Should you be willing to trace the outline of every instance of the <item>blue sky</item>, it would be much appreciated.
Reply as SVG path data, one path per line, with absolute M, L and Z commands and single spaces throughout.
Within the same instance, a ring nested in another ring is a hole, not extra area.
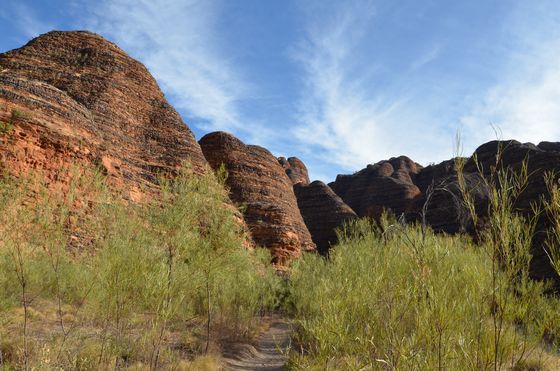
M 31 38 L 53 29 L 86 29 L 99 33 L 145 64 L 156 78 L 167 97 L 182 115 L 198 139 L 208 131 L 221 130 L 229 131 L 247 143 L 263 145 L 278 156 L 297 156 L 307 164 L 312 178 L 330 181 L 339 173 L 350 173 L 383 159 L 405 154 L 424 165 L 453 157 L 455 133 L 461 132 L 464 154 L 469 155 L 479 144 L 497 138 L 536 142 L 560 140 L 560 2 L 548 0 L 479 0 L 459 1 L 437 0 L 139 0 L 4 0 L 0 11 L 0 50 L 4 51 L 21 46 Z

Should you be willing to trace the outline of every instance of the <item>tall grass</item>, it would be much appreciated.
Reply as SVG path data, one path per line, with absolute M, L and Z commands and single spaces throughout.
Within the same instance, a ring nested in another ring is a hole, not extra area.
M 558 303 L 544 297 L 542 284 L 525 280 L 523 285 L 515 285 L 519 291 L 500 289 L 511 286 L 510 277 L 502 272 L 492 273 L 492 261 L 479 246 L 473 246 L 466 238 L 436 235 L 430 232 L 424 237 L 421 226 L 403 227 L 394 223 L 386 225 L 383 232 L 377 226 L 366 221 L 359 221 L 349 227 L 341 242 L 332 252 L 330 260 L 315 256 L 308 256 L 294 266 L 291 284 L 292 308 L 298 327 L 296 348 L 291 358 L 295 368 L 348 369 L 361 369 L 365 367 L 376 369 L 499 369 L 514 368 L 532 362 L 538 363 L 541 341 L 546 321 L 550 321 L 559 308 Z M 416 252 L 412 244 L 419 244 L 424 239 L 424 243 Z M 496 316 L 498 320 L 499 332 L 493 323 Z
M 173 180 L 162 179 L 160 192 L 152 201 L 141 205 L 130 204 L 112 195 L 105 186 L 103 177 L 92 171 L 80 176 L 80 169 L 70 171 L 70 185 L 50 189 L 37 177 L 28 180 L 2 178 L 0 192 L 0 365 L 6 369 L 57 368 L 97 369 L 130 367 L 134 366 L 158 369 L 172 366 L 212 351 L 225 339 L 252 336 L 258 321 L 258 314 L 277 306 L 275 293 L 281 283 L 266 262 L 269 258 L 259 251 L 250 251 L 243 247 L 245 236 L 228 202 L 224 185 L 225 173 L 194 176 L 186 165 Z
M 524 216 L 514 210 L 515 202 L 526 187 L 528 176 L 525 165 L 519 172 L 496 168 L 484 183 L 489 195 L 488 214 L 483 229 L 476 231 L 480 243 L 475 246 L 467 236 L 437 235 L 422 225 L 404 225 L 393 219 L 385 217 L 378 223 L 365 220 L 354 221 L 341 231 L 340 242 L 332 251 L 329 260 L 309 255 L 294 265 L 291 283 L 291 306 L 297 325 L 297 346 L 291 357 L 293 368 L 332 369 L 464 370 L 544 369 L 551 356 L 544 349 L 557 349 L 559 300 L 545 296 L 546 283 L 531 281 L 528 274 L 531 243 L 540 209 L 535 207 L 532 215 Z M 466 210 L 474 210 L 474 200 L 466 190 L 461 198 Z
M 532 215 L 518 214 L 514 202 L 525 189 L 529 175 L 525 166 L 517 174 L 496 167 L 483 181 L 489 196 L 488 212 L 483 221 L 474 219 L 474 199 L 460 175 L 458 179 L 464 209 L 471 213 L 477 229 L 477 246 L 468 237 L 435 234 L 424 225 L 405 225 L 386 215 L 380 221 L 354 220 L 339 231 L 339 242 L 327 259 L 309 253 L 291 267 L 287 290 L 270 266 L 267 251 L 244 249 L 246 237 L 228 200 L 224 185 L 225 171 L 195 177 L 187 165 L 172 179 L 162 178 L 153 199 L 142 204 L 127 203 L 106 187 L 104 178 L 96 172 L 74 167 L 59 177 L 70 180 L 62 185 L 48 185 L 38 176 L 23 179 L 1 178 L 0 188 L 0 367 L 7 369 L 150 369 L 219 367 L 215 352 L 225 340 L 253 337 L 258 327 L 259 315 L 283 305 L 294 318 L 296 332 L 289 366 L 296 369 L 501 370 L 545 369 L 560 344 L 560 300 L 545 295 L 546 283 L 531 281 L 528 274 L 531 241 L 541 209 L 536 206 Z M 552 262 L 558 266 L 560 194 L 553 175 L 546 179 L 552 196 L 544 202 L 544 210 L 553 222 L 547 248 Z
M 544 208 L 551 225 L 548 234 L 546 252 L 555 271 L 560 275 L 560 184 L 558 174 L 552 173 L 547 173 L 545 176 L 545 183 L 547 187 L 549 198 L 544 200 Z

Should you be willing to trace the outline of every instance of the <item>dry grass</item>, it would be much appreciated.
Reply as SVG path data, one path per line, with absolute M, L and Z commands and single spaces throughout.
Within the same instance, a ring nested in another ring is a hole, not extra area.
M 164 368 L 211 363 L 212 354 L 218 354 L 222 342 L 227 339 L 251 338 L 258 330 L 259 315 L 278 305 L 275 293 L 280 281 L 264 260 L 271 259 L 260 250 L 251 252 L 243 248 L 244 236 L 231 208 L 223 208 L 227 198 L 223 183 L 211 174 L 194 178 L 187 167 L 174 181 L 162 180 L 161 197 L 150 204 L 132 205 L 114 200 L 99 177 L 75 177 L 75 184 L 55 192 L 39 182 L 0 179 L 0 283 L 0 365 L 5 368 L 39 368 L 88 369 L 130 367 Z M 76 232 L 87 231 L 89 249 L 83 250 L 75 248 Z M 99 199 L 78 202 L 84 188 Z M 80 214 L 75 207 L 77 202 L 84 206 Z

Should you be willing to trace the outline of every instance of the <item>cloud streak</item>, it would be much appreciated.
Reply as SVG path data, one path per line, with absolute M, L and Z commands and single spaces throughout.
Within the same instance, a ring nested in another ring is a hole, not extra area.
M 187 114 L 199 128 L 206 130 L 229 130 L 234 131 L 242 127 L 237 104 L 250 92 L 249 84 L 240 77 L 234 66 L 223 53 L 219 35 L 217 18 L 220 13 L 220 2 L 216 0 L 164 0 L 160 1 L 144 0 L 105 0 L 88 8 L 91 13 L 90 23 L 92 28 L 97 30 L 114 41 L 125 50 L 144 62 L 158 80 L 164 90 L 171 95 L 176 106 Z
M 560 8 L 554 0 L 542 0 L 537 3 L 519 2 L 510 6 L 480 1 L 474 4 L 441 2 L 431 6 L 411 1 L 397 4 L 388 0 L 313 0 L 270 7 L 270 3 L 228 2 L 224 0 L 71 0 L 68 7 L 55 12 L 50 6 L 35 6 L 31 0 L 14 1 L 0 10 L 5 29 L 13 28 L 21 31 L 7 38 L 16 45 L 52 28 L 86 28 L 100 33 L 146 64 L 170 99 L 195 131 L 227 130 L 248 142 L 262 145 L 283 155 L 297 155 L 306 162 L 313 178 L 331 180 L 337 172 L 350 172 L 391 156 L 406 155 L 423 164 L 446 159 L 454 154 L 453 144 L 455 131 L 461 125 L 465 156 L 482 143 L 496 138 L 492 125 L 499 127 L 503 138 L 513 138 L 523 141 L 559 140 L 560 130 Z M 277 12 L 286 10 L 282 17 L 275 17 Z
M 360 1 L 349 6 L 330 8 L 331 18 L 308 16 L 307 36 L 293 54 L 293 58 L 302 66 L 304 91 L 298 105 L 299 123 L 295 133 L 303 147 L 310 146 L 309 152 L 316 152 L 314 163 L 329 161 L 347 170 L 356 170 L 368 164 L 386 158 L 390 154 L 394 155 L 407 154 L 419 162 L 427 159 L 425 148 L 419 147 L 418 142 L 424 140 L 439 144 L 439 148 L 451 149 L 451 145 L 445 145 L 440 136 L 434 135 L 435 128 L 410 100 L 408 92 L 400 86 L 397 94 L 384 93 L 376 83 L 376 68 L 374 64 L 356 63 L 355 56 L 375 21 L 376 9 L 373 1 Z M 435 47 L 420 57 L 410 70 L 419 69 L 438 56 L 439 48 Z
M 503 24 L 497 25 L 503 29 L 487 39 L 476 39 L 477 44 L 465 44 L 471 47 L 468 64 L 476 67 L 470 76 L 453 74 L 450 82 L 441 77 L 454 70 L 441 63 L 436 65 L 441 75 L 424 74 L 439 60 L 450 57 L 444 43 L 434 39 L 418 51 L 407 54 L 412 63 L 390 69 L 393 85 L 382 78 L 387 66 L 371 62 L 367 64 L 357 55 L 370 42 L 380 17 L 388 17 L 383 12 L 376 16 L 376 7 L 384 2 L 359 1 L 351 4 L 330 3 L 327 18 L 314 8 L 307 17 L 306 35 L 293 56 L 303 70 L 303 93 L 298 104 L 299 124 L 295 131 L 301 146 L 311 159 L 311 167 L 328 174 L 330 170 L 320 170 L 326 160 L 343 170 L 352 171 L 388 157 L 404 154 L 423 164 L 446 159 L 455 154 L 454 135 L 460 128 L 465 155 L 470 155 L 478 145 L 496 138 L 496 127 L 501 138 L 535 142 L 560 139 L 560 17 L 558 7 L 547 1 L 538 6 L 521 4 L 509 11 Z M 492 77 L 496 83 L 485 80 L 469 81 L 482 76 Z M 385 56 L 379 55 L 379 63 L 390 63 Z M 477 71 L 491 72 L 486 75 L 477 75 Z
M 466 138 L 479 144 L 487 140 L 494 139 L 495 134 L 491 126 L 496 126 L 502 139 L 514 139 L 536 143 L 546 140 L 559 140 L 560 133 L 560 12 L 545 2 L 537 6 L 519 6 L 513 13 L 509 22 L 512 26 L 508 30 L 512 35 L 511 43 L 517 47 L 509 53 L 500 75 L 499 82 L 482 94 L 482 99 L 473 106 L 471 110 L 461 118 Z

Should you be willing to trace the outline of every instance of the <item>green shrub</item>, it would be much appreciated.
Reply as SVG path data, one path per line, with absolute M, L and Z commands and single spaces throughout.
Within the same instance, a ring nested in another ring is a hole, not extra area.
M 395 233 L 381 237 L 374 226 L 366 221 L 359 221 L 350 231 L 359 230 L 360 238 L 345 239 L 333 251 L 329 261 L 316 257 L 307 257 L 295 265 L 292 280 L 292 293 L 296 317 L 300 318 L 298 340 L 304 347 L 303 352 L 311 355 L 298 360 L 305 366 L 323 365 L 331 369 L 351 369 L 369 366 L 374 368 L 423 369 L 437 368 L 439 363 L 450 370 L 469 363 L 476 365 L 475 352 L 482 360 L 487 356 L 481 343 L 475 351 L 477 333 L 486 331 L 486 326 L 480 323 L 481 313 L 488 314 L 488 305 L 480 299 L 490 294 L 484 288 L 489 282 L 489 267 L 481 256 L 473 252 L 473 248 L 459 238 L 440 238 L 430 234 L 420 252 L 414 251 L 404 242 L 404 238 Z M 411 241 L 420 241 L 423 233 L 417 228 L 410 227 L 403 231 Z M 312 363 L 307 365 L 308 357 Z
M 388 224 L 382 236 L 378 227 L 366 221 L 359 221 L 347 229 L 352 237 L 346 238 L 333 250 L 329 260 L 316 256 L 308 256 L 294 265 L 291 283 L 292 312 L 297 320 L 297 345 L 292 355 L 292 365 L 297 368 L 360 369 L 365 367 L 407 369 L 494 369 L 495 351 L 499 354 L 499 368 L 528 362 L 539 345 L 543 321 L 549 314 L 557 313 L 559 306 L 543 296 L 542 284 L 527 281 L 524 286 L 525 293 L 505 291 L 500 294 L 498 308 L 493 300 L 493 283 L 508 287 L 508 276 L 501 272 L 493 278 L 491 260 L 485 252 L 464 238 L 436 235 L 430 232 L 425 237 L 421 228 L 414 226 L 403 227 L 395 223 Z M 506 311 L 501 317 L 500 338 L 495 348 L 493 319 L 500 310 Z
M 14 128 L 13 124 L 12 124 L 8 122 L 0 121 L 0 134 L 9 135 L 13 132 Z
M 28 120 L 32 118 L 32 113 L 21 109 L 12 109 L 11 114 L 11 120 L 14 121 L 22 120 L 23 121 Z
M 139 363 L 157 369 L 181 359 L 166 340 L 172 333 L 189 331 L 201 343 L 192 349 L 194 355 L 203 353 L 226 337 L 253 336 L 257 315 L 278 305 L 275 294 L 280 281 L 259 250 L 255 253 L 244 248 L 243 230 L 235 220 L 224 186 L 225 173 L 195 176 L 187 165 L 173 180 L 162 179 L 160 192 L 149 202 L 139 205 L 131 204 L 109 194 L 99 174 L 90 172 L 80 175 L 80 169 L 69 169 L 71 183 L 66 187 L 47 186 L 39 180 L 20 180 L 2 179 L 0 189 L 0 304 L 0 322 L 4 331 L 15 339 L 13 345 L 23 356 L 14 361 L 17 367 L 41 367 L 41 350 L 48 348 L 55 367 L 74 368 L 87 364 L 94 368 L 124 367 Z M 83 237 L 92 236 L 87 251 L 73 245 L 76 232 Z M 49 323 L 57 324 L 48 337 L 40 334 Z M 13 317 L 23 307 L 21 317 Z
M 533 215 L 527 217 L 517 214 L 513 205 L 528 183 L 527 167 L 523 166 L 517 173 L 496 166 L 484 185 L 490 196 L 485 229 L 477 231 L 482 243 L 475 247 L 468 238 L 433 234 L 426 226 L 404 225 L 384 217 L 378 224 L 363 220 L 352 222 L 341 231 L 339 244 L 333 249 L 329 261 L 317 256 L 308 256 L 294 265 L 291 283 L 291 309 L 297 324 L 297 345 L 291 355 L 291 366 L 299 368 L 346 369 L 503 369 L 523 369 L 524 365 L 540 364 L 544 349 L 557 342 L 558 330 L 556 323 L 560 307 L 557 299 L 545 296 L 546 283 L 529 280 L 530 248 L 540 210 L 535 206 Z M 462 190 L 465 209 L 470 211 L 476 226 L 474 202 L 460 175 L 458 188 Z
M 548 232 L 547 245 L 546 252 L 555 271 L 560 275 L 560 185 L 558 175 L 554 173 L 545 174 L 545 183 L 550 196 L 544 200 L 544 209 L 552 225 Z

